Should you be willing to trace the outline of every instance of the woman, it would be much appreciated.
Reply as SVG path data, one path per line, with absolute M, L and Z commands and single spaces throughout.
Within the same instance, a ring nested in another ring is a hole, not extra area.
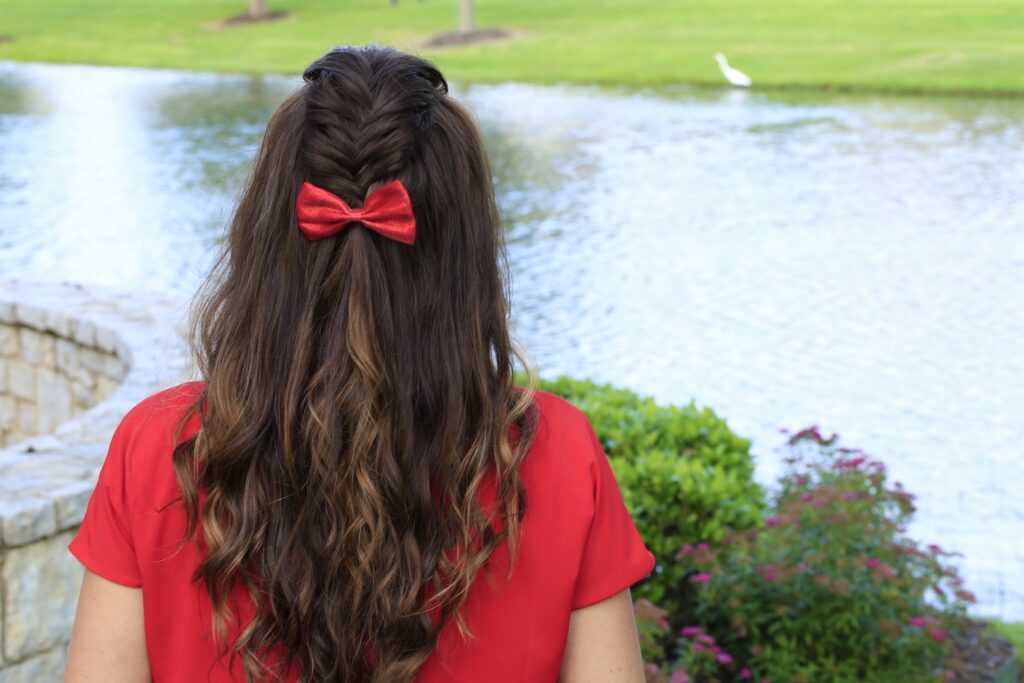
M 628 515 L 603 449 L 584 413 L 559 397 L 537 389 L 535 369 L 527 368 L 527 387 L 514 385 L 514 359 L 523 359 L 508 333 L 507 263 L 485 151 L 477 128 L 433 64 L 389 48 L 334 48 L 304 71 L 304 83 L 272 116 L 218 260 L 193 309 L 190 342 L 202 379 L 173 386 L 143 399 L 126 414 L 115 432 L 81 527 L 68 548 L 86 567 L 69 650 L 65 681 L 189 683 L 196 681 L 542 682 L 631 683 L 644 680 L 629 588 L 652 571 L 655 562 Z

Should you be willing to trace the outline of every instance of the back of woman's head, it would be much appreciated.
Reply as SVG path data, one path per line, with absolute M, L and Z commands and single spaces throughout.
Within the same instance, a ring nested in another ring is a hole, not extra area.
M 410 681 L 438 638 L 429 608 L 465 627 L 458 612 L 479 569 L 499 544 L 507 540 L 512 557 L 525 498 L 518 470 L 535 432 L 535 373 L 528 365 L 526 390 L 515 386 L 514 358 L 524 359 L 508 332 L 508 268 L 485 150 L 473 120 L 451 96 L 441 73 L 425 60 L 386 47 L 335 48 L 306 68 L 303 84 L 272 115 L 212 274 L 200 292 L 191 323 L 191 346 L 205 386 L 195 405 L 203 414 L 201 431 L 176 448 L 174 460 L 192 537 L 199 533 L 208 548 L 194 578 L 203 581 L 214 605 L 214 630 L 223 638 L 233 617 L 227 599 L 235 578 L 244 582 L 258 610 L 230 650 L 241 656 L 248 680 L 269 675 L 259 656 L 272 646 L 282 645 L 308 681 Z M 415 243 L 404 245 L 354 222 L 328 239 L 309 241 L 297 228 L 295 200 L 305 180 L 358 207 L 375 188 L 396 178 L 407 188 L 416 220 Z M 477 494 L 490 471 L 496 479 L 495 524 L 478 504 Z M 200 488 L 209 495 L 199 511 Z

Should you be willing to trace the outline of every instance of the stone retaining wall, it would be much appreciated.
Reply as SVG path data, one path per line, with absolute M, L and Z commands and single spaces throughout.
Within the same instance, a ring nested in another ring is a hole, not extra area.
M 30 306 L 6 303 L 0 311 L 0 448 L 22 441 L 31 436 L 52 432 L 62 423 L 84 412 L 112 393 L 125 375 L 130 358 L 128 349 L 109 328 L 98 328 L 90 321 L 71 318 L 59 311 L 50 311 Z
M 72 284 L 0 279 L 0 683 L 59 683 L 62 679 L 67 646 L 83 568 L 66 548 L 80 523 L 113 432 L 123 416 L 139 400 L 163 388 L 194 378 L 183 337 L 187 304 L 136 291 L 128 292 Z

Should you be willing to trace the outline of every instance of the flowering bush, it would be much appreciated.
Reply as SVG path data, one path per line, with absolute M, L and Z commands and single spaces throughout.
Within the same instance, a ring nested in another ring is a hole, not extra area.
M 690 586 L 695 588 L 693 605 L 685 614 L 659 614 L 655 605 L 637 606 L 651 683 L 719 681 L 869 681 L 901 683 L 952 679 L 947 667 L 952 645 L 950 635 L 966 620 L 966 606 L 975 600 L 946 558 L 958 555 L 933 544 L 923 548 L 903 535 L 914 510 L 913 497 L 897 482 L 888 487 L 885 466 L 856 449 L 837 448 L 835 435 L 825 440 L 813 426 L 790 437 L 791 454 L 771 512 L 760 528 L 729 531 L 718 544 L 683 544 L 676 556 Z

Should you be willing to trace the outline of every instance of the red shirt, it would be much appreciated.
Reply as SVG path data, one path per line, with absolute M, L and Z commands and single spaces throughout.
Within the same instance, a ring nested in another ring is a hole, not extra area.
M 417 676 L 417 683 L 463 682 L 516 683 L 554 682 L 558 679 L 571 611 L 611 597 L 648 575 L 656 564 L 628 513 L 606 456 L 585 414 L 565 399 L 540 390 L 535 398 L 541 414 L 536 438 L 520 469 L 528 497 L 516 567 L 507 582 L 502 571 L 494 572 L 501 580 L 492 586 L 479 574 L 465 607 L 465 619 L 476 638 L 468 643 L 462 640 L 454 620 L 444 626 L 437 646 Z M 172 467 L 173 430 L 177 419 L 203 388 L 200 381 L 178 384 L 145 398 L 128 411 L 116 429 L 81 525 L 67 549 L 88 569 L 116 583 L 142 588 L 148 657 L 154 683 L 181 683 L 245 681 L 239 660 L 229 673 L 226 657 L 218 660 L 210 628 L 211 604 L 204 588 L 189 578 L 201 559 L 193 542 L 173 552 L 184 532 L 185 516 L 180 502 L 168 505 L 182 494 Z M 233 596 L 242 611 L 243 623 L 252 617 L 252 604 L 239 582 Z M 199 428 L 199 415 L 193 412 L 178 439 L 186 439 Z M 507 548 L 502 544 L 495 553 L 496 565 L 507 568 Z M 229 628 L 228 637 L 237 637 L 239 627 Z M 494 492 L 481 490 L 481 501 Z

